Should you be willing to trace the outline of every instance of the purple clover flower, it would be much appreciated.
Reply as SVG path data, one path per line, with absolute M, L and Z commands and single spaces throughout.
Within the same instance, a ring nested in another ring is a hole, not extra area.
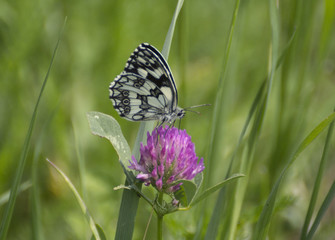
M 155 128 L 151 135 L 147 132 L 147 144 L 145 147 L 141 142 L 140 153 L 141 155 L 139 163 L 133 155 L 129 168 L 140 172 L 136 178 L 142 180 L 145 184 L 147 186 L 151 184 L 160 192 L 167 193 L 167 194 L 172 193 L 179 189 L 182 183 L 175 183 L 179 180 L 192 180 L 196 175 L 204 170 L 203 158 L 202 157 L 198 163 L 198 157 L 196 156 L 194 143 L 191 141 L 191 137 L 186 132 L 186 130 L 180 130 L 174 127 L 170 128 L 167 125 L 166 128 L 161 127 Z

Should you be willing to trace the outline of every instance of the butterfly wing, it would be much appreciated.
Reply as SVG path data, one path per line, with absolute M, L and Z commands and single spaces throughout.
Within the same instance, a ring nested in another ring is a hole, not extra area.
M 110 98 L 112 101 L 114 107 L 120 116 L 132 121 L 159 120 L 161 116 L 165 114 L 164 110 L 167 106 L 168 102 L 166 98 L 158 88 L 150 81 L 148 81 L 140 76 L 132 73 L 125 73 L 118 76 L 112 84 L 111 82 L 110 91 Z
M 120 116 L 132 121 L 160 120 L 163 121 L 169 116 L 175 112 L 177 108 L 177 104 L 178 100 L 177 95 L 177 91 L 172 74 L 168 65 L 164 58 L 157 49 L 147 43 L 143 43 L 137 48 L 135 50 L 128 60 L 125 68 L 123 72 L 115 78 L 114 82 L 110 83 L 110 98 L 112 101 L 114 107 Z

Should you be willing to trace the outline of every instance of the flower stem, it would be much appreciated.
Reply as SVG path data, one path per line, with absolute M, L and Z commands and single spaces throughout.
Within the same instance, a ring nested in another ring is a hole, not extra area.
M 163 219 L 163 215 L 159 213 L 157 213 L 157 238 L 158 240 L 162 240 L 163 239 L 162 236 L 162 231 Z M 163 193 L 161 192 L 159 192 L 158 198 L 158 202 L 161 206 L 163 203 Z

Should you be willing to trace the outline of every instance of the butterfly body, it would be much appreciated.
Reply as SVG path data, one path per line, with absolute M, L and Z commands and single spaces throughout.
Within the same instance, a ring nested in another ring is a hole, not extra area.
M 176 87 L 172 73 L 166 61 L 159 51 L 148 43 L 141 43 L 135 50 L 127 61 L 124 71 L 116 77 L 109 87 L 110 95 L 114 107 L 120 116 L 131 121 L 148 121 L 157 120 L 163 123 L 172 123 L 181 118 L 185 115 L 185 111 L 181 108 L 177 106 L 178 100 L 178 96 Z

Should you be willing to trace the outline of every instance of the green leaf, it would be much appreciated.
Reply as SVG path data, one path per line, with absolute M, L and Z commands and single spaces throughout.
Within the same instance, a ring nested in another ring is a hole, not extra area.
M 199 190 L 203 180 L 203 174 L 202 172 L 198 174 L 197 174 L 194 179 L 190 180 L 181 180 L 176 182 L 179 183 L 183 183 L 180 189 L 174 193 L 175 196 L 177 200 L 179 200 L 184 207 L 188 207 L 190 203 L 191 203 L 193 199 L 197 194 Z
M 203 177 L 204 179 L 203 174 L 203 172 L 202 172 L 198 174 L 197 174 L 194 179 L 194 183 L 196 184 L 196 191 L 194 196 L 193 197 L 197 195 L 203 182 Z M 191 202 L 193 199 L 192 197 Z
M 129 165 L 129 161 L 131 158 L 131 153 L 130 148 L 127 142 L 122 133 L 120 126 L 116 120 L 111 116 L 98 112 L 87 112 L 87 116 L 92 133 L 99 136 L 107 139 L 111 142 L 117 153 L 119 157 L 120 164 L 121 164 L 129 183 L 133 184 L 135 177 L 129 169 L 128 170 L 125 166 Z
M 178 190 L 174 193 L 174 197 L 181 203 L 181 205 L 185 207 L 188 206 L 188 200 L 186 194 L 185 188 L 184 187 L 186 186 L 181 185 L 179 190 Z
M 193 206 L 206 198 L 216 191 L 223 187 L 225 185 L 233 180 L 237 180 L 235 179 L 246 176 L 242 174 L 234 174 L 229 178 L 221 182 L 206 190 L 199 196 L 194 199 L 195 200 L 191 202 L 190 206 Z
M 63 178 L 68 185 L 71 190 L 75 196 L 77 201 L 79 204 L 83 213 L 85 216 L 87 221 L 96 240 L 100 240 L 103 238 L 100 238 L 99 232 L 93 219 L 89 212 L 87 207 L 85 203 L 81 197 L 79 193 L 73 184 L 70 180 L 61 169 L 60 169 L 53 163 L 50 160 L 46 159 L 46 161 L 48 161 L 52 167 L 56 169 L 57 171 Z
M 117 121 L 112 117 L 108 115 L 98 112 L 88 112 L 87 116 L 92 133 L 99 136 L 107 139 L 111 142 L 115 149 L 118 155 L 120 160 L 125 166 L 129 165 L 129 161 L 131 157 L 131 152 L 128 144 L 122 133 L 121 129 Z
M 176 182 L 179 183 L 183 183 L 178 191 L 177 190 L 174 194 L 177 200 L 179 200 L 183 207 L 188 207 L 189 205 L 197 194 L 199 190 L 203 180 L 203 174 L 202 172 L 198 174 L 197 174 L 193 180 L 181 180 Z
M 176 191 L 174 195 L 175 195 L 176 199 L 180 201 L 181 204 L 185 207 L 187 207 L 193 198 L 196 192 L 197 188 L 196 184 L 192 181 L 186 180 L 182 180 L 177 182 L 178 183 L 183 183 L 178 191 Z

